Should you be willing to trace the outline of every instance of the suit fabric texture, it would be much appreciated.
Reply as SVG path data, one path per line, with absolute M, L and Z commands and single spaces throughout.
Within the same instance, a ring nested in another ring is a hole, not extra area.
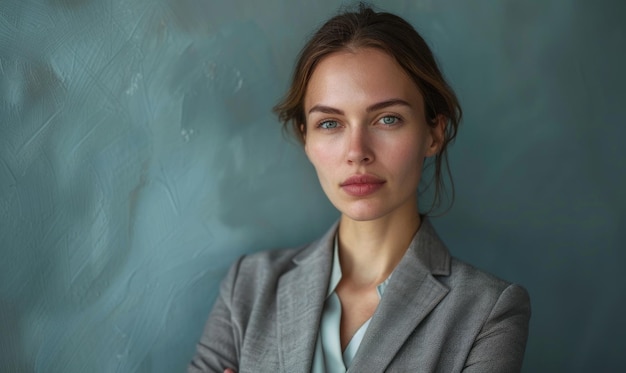
M 429 221 L 425 218 L 403 258 L 394 271 L 348 372 L 520 372 L 528 333 L 530 306 L 529 294 L 521 286 L 503 281 L 451 256 Z M 188 372 L 222 372 L 226 368 L 234 368 L 238 373 L 255 372 L 310 372 L 332 265 L 333 239 L 337 228 L 336 224 L 318 240 L 301 248 L 263 252 L 240 258 L 231 268 L 221 285 L 220 292 L 198 344 L 196 353 L 189 366 Z

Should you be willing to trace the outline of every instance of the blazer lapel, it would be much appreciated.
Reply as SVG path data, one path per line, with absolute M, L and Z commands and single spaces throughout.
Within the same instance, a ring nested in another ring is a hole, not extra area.
M 405 255 L 394 271 L 378 307 L 374 314 L 354 360 L 348 372 L 381 372 L 386 369 L 406 340 L 420 323 L 448 293 L 449 289 L 435 279 L 433 275 L 450 275 L 450 257 L 449 253 L 439 238 L 428 220 L 424 219 L 420 228 L 410 245 Z
M 295 264 L 294 268 L 282 275 L 278 282 L 277 295 L 277 333 L 279 340 L 279 355 L 282 372 L 310 372 L 312 361 L 332 265 L 332 245 L 337 226 L 336 222 L 324 236 L 305 249 L 293 259 Z

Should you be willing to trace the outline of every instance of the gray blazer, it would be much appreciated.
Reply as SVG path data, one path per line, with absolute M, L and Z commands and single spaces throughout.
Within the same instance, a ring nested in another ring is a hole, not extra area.
M 348 372 L 518 372 L 521 368 L 528 332 L 530 301 L 525 289 L 492 276 L 452 257 L 426 218 L 398 265 L 374 314 L 358 351 Z M 189 367 L 189 372 L 222 372 L 226 368 L 234 368 L 238 373 L 255 372 L 306 372 L 310 371 L 332 264 L 333 238 L 337 228 L 337 223 L 316 242 L 297 249 L 263 252 L 241 258 L 232 267 L 222 283 L 220 292 L 197 347 L 197 351 Z

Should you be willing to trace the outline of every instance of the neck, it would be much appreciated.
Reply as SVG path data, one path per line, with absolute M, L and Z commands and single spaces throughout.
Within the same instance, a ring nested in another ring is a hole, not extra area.
M 402 258 L 421 223 L 421 218 L 415 205 L 403 213 L 391 214 L 372 221 L 356 221 L 342 215 L 339 227 L 339 252 L 343 278 L 359 286 L 368 287 L 378 285 L 388 277 Z

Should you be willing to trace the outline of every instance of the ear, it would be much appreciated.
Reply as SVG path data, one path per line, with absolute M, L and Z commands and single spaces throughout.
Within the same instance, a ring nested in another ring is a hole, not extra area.
M 306 129 L 305 124 L 300 124 L 299 128 L 301 133 L 304 144 L 303 143 L 305 152 L 305 154 L 307 150 L 306 135 Z
M 429 142 L 427 145 L 426 156 L 429 157 L 435 155 L 439 153 L 443 145 L 445 137 L 445 131 L 447 123 L 447 117 L 441 114 L 439 114 L 434 118 L 432 123 L 428 127 L 430 134 L 429 138 Z

